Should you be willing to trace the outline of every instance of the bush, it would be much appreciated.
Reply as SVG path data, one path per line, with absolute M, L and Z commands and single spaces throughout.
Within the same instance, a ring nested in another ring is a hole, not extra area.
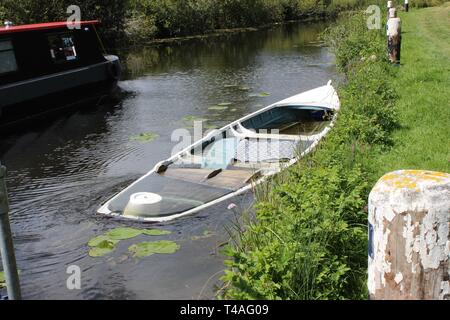
M 375 30 L 371 30 L 367 28 L 366 23 L 367 16 L 363 14 L 352 14 L 352 18 L 344 17 L 338 23 L 327 29 L 324 35 L 324 39 L 330 46 L 336 57 L 336 63 L 338 70 L 348 75 L 353 66 L 357 65 L 366 60 L 375 59 L 385 59 L 385 44 L 383 31 Z

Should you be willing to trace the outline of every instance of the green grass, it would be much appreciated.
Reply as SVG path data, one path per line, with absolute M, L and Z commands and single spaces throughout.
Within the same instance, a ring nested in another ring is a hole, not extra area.
M 423 169 L 449 172 L 450 165 L 450 105 L 449 101 L 450 73 L 450 2 L 442 6 L 409 11 L 411 12 L 401 14 L 403 30 L 401 66 L 393 82 L 393 87 L 399 94 L 397 105 L 401 128 L 393 133 L 394 147 L 391 151 L 379 157 L 379 175 L 389 171 L 400 169 Z
M 449 171 L 449 107 L 448 103 L 449 67 L 449 32 L 448 25 L 449 4 L 436 8 L 416 10 L 403 14 L 403 51 L 402 64 L 399 68 L 387 62 L 385 30 L 367 30 L 364 15 L 353 13 L 328 31 L 325 39 L 335 51 L 338 69 L 347 77 L 345 84 L 338 88 L 341 104 L 341 110 L 335 127 L 314 152 L 257 189 L 256 219 L 246 215 L 235 227 L 233 242 L 224 251 L 231 259 L 225 262 L 229 268 L 223 278 L 225 285 L 220 297 L 235 299 L 365 299 L 367 295 L 367 200 L 370 190 L 379 178 L 390 170 L 415 168 L 420 169 Z

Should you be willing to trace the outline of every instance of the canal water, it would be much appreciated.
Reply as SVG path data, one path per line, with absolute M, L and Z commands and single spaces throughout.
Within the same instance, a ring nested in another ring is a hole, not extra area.
M 53 120 L 35 127 L 24 128 L 20 132 L 0 137 L 0 159 L 8 168 L 8 183 L 11 206 L 11 218 L 24 299 L 209 299 L 214 297 L 224 268 L 221 248 L 229 238 L 228 229 L 232 227 L 239 211 L 247 209 L 252 203 L 252 194 L 245 195 L 188 217 L 164 224 L 144 224 L 116 220 L 95 213 L 101 203 L 152 168 L 157 162 L 170 156 L 172 149 L 178 142 L 170 139 L 175 129 L 192 127 L 192 119 L 201 118 L 206 119 L 205 128 L 218 127 L 269 104 L 303 91 L 326 84 L 329 79 L 336 79 L 332 55 L 318 40 L 318 35 L 326 26 L 320 23 L 299 24 L 295 23 L 263 30 L 121 51 L 121 59 L 127 65 L 124 79 L 119 84 L 122 91 L 118 102 L 101 104 L 66 113 Z M 114 253 L 98 258 L 89 257 L 87 242 L 92 238 L 118 226 L 153 227 L 172 231 L 170 235 L 155 237 L 142 236 L 120 242 Z M 126 248 L 138 241 L 173 240 L 181 246 L 176 254 L 154 255 L 140 259 L 133 258 Z M 68 278 L 67 267 L 77 265 L 81 270 L 81 290 L 68 290 L 66 283 Z M 150 133 L 154 140 L 142 141 L 133 137 L 143 133 Z M 226 209 L 231 202 L 238 207 L 233 210 Z M 210 108 L 225 102 L 226 108 Z

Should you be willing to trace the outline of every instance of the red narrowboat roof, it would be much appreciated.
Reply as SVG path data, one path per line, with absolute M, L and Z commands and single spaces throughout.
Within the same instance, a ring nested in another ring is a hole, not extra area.
M 36 24 L 22 25 L 6 27 L 0 27 L 0 35 L 3 34 L 16 33 L 21 32 L 32 31 L 52 29 L 63 28 L 68 27 L 68 25 L 72 25 L 74 23 L 72 22 L 53 22 L 49 23 L 44 23 Z M 90 21 L 81 21 L 80 24 L 81 26 L 98 24 L 100 22 L 97 20 L 92 20 Z

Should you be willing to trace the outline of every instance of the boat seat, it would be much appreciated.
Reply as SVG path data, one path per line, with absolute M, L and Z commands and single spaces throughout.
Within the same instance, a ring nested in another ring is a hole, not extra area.
M 241 125 L 243 124 L 237 123 L 239 131 L 235 130 L 232 126 L 230 129 L 231 133 L 236 137 L 243 139 L 252 138 L 256 139 L 277 140 L 282 140 L 303 141 L 309 141 L 317 139 L 319 135 L 306 135 L 284 134 L 280 134 L 259 133 L 249 130 Z
M 218 188 L 237 190 L 242 187 L 261 176 L 261 172 L 252 170 L 242 170 L 202 169 L 180 168 L 169 168 L 165 172 L 161 173 L 162 176 L 205 185 Z
M 303 142 L 292 140 L 263 140 L 263 141 L 256 139 L 244 139 L 239 142 L 235 159 L 240 162 L 261 163 L 261 162 L 278 160 L 293 159 L 299 154 L 299 143 L 303 143 Z

